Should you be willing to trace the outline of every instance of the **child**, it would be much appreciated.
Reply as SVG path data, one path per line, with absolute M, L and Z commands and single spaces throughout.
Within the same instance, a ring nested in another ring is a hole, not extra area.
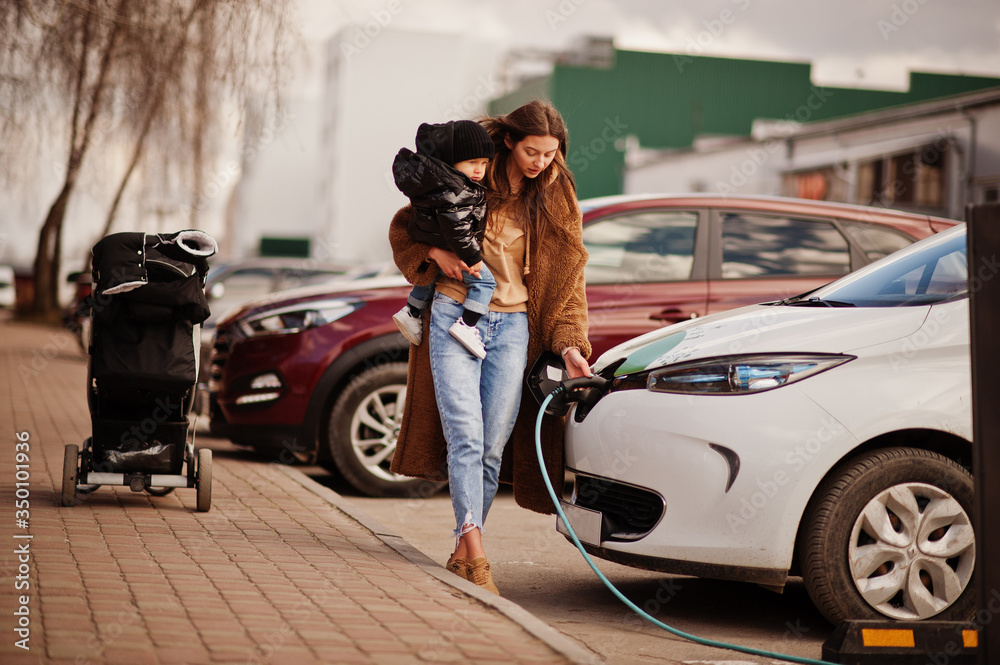
M 486 314 L 496 283 L 491 273 L 482 261 L 481 251 L 486 219 L 486 190 L 479 183 L 494 152 L 494 145 L 488 132 L 478 123 L 466 119 L 439 124 L 420 124 L 416 136 L 416 153 L 403 147 L 393 161 L 393 173 L 396 185 L 410 199 L 414 212 L 408 231 L 413 240 L 452 251 L 470 267 L 470 273 L 463 273 L 463 281 L 468 288 L 462 316 L 449 329 L 450 334 L 478 358 L 485 358 L 486 352 L 476 325 L 482 315 Z M 392 317 L 403 335 L 415 346 L 422 342 L 422 312 L 429 304 L 435 288 L 435 283 L 414 286 L 405 306 Z

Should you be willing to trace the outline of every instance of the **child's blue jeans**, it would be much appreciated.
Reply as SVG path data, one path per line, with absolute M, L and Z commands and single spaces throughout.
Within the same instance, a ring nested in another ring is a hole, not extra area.
M 481 315 L 485 315 L 489 311 L 488 307 L 494 290 L 496 286 L 496 282 L 491 272 L 484 263 L 480 271 L 480 278 L 476 277 L 470 273 L 463 272 L 463 282 L 469 288 L 464 302 L 464 308 Z M 409 305 L 423 311 L 427 308 L 434 293 L 436 280 L 427 285 L 414 285 L 407 301 Z

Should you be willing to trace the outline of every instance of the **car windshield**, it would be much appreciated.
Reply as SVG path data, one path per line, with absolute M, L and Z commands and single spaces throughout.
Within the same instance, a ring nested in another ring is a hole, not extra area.
M 966 296 L 968 292 L 968 271 L 965 226 L 961 225 L 912 245 L 831 284 L 799 297 L 782 301 L 782 304 L 795 305 L 799 303 L 814 304 L 830 303 L 834 306 L 883 307 L 928 305 Z

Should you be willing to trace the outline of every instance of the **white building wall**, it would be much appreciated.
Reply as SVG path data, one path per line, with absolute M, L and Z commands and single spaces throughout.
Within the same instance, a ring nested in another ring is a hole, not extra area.
M 240 259 L 259 255 L 261 237 L 278 237 L 311 238 L 316 228 L 319 202 L 315 182 L 320 166 L 322 121 L 319 95 L 304 95 L 283 98 L 280 110 L 268 109 L 260 119 L 246 121 L 240 161 L 241 169 L 233 195 L 234 202 L 223 254 L 227 259 Z
M 474 32 L 415 32 L 371 24 L 347 26 L 317 50 L 313 65 L 322 69 L 318 85 L 301 87 L 294 97 L 287 96 L 278 115 L 271 111 L 262 119 L 259 136 L 248 121 L 242 171 L 235 188 L 229 224 L 231 259 L 258 255 L 261 237 L 308 238 L 313 259 L 355 263 L 391 261 L 387 237 L 389 220 L 407 201 L 392 184 L 391 160 L 402 146 L 414 149 L 414 137 L 419 123 L 476 117 L 484 113 L 488 101 L 503 91 L 496 74 L 502 53 L 500 47 L 474 38 Z
M 314 246 L 317 258 L 363 262 L 392 260 L 387 235 L 391 216 L 408 201 L 393 184 L 391 169 L 393 158 L 401 147 L 415 149 L 414 138 L 420 122 L 438 123 L 461 118 L 472 119 L 484 113 L 488 100 L 503 92 L 497 74 L 501 49 L 474 38 L 474 34 L 415 32 L 385 28 L 366 42 L 355 27 L 346 28 L 330 41 L 327 50 L 328 63 L 326 91 L 321 112 L 322 132 L 322 171 L 316 179 L 320 203 Z

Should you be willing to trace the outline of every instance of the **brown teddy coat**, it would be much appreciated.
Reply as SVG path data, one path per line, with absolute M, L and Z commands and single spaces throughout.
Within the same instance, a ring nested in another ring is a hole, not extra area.
M 584 285 L 584 268 L 588 255 L 582 243 L 581 213 L 575 199 L 566 198 L 555 207 L 557 232 L 544 248 L 526 237 L 525 282 L 528 293 L 527 311 L 529 328 L 528 359 L 529 365 L 546 349 L 560 354 L 565 348 L 577 346 L 585 358 L 592 351 L 587 336 L 587 306 Z M 407 387 L 403 416 L 391 469 L 394 473 L 440 481 L 447 480 L 446 446 L 433 388 L 429 357 L 429 343 L 410 348 Z M 520 505 L 536 512 L 550 514 L 555 512 L 539 470 L 535 448 L 534 428 L 539 406 L 525 388 L 513 433 L 505 449 L 500 480 L 513 485 L 515 500 Z M 413 209 L 408 205 L 396 213 L 390 225 L 389 238 L 397 266 L 412 284 L 428 284 L 438 272 L 437 267 L 425 259 L 431 246 L 413 241 L 407 233 L 407 225 Z M 564 475 L 563 419 L 545 415 L 542 426 L 543 455 L 553 486 L 560 492 Z M 428 339 L 428 316 L 424 316 L 424 340 Z

